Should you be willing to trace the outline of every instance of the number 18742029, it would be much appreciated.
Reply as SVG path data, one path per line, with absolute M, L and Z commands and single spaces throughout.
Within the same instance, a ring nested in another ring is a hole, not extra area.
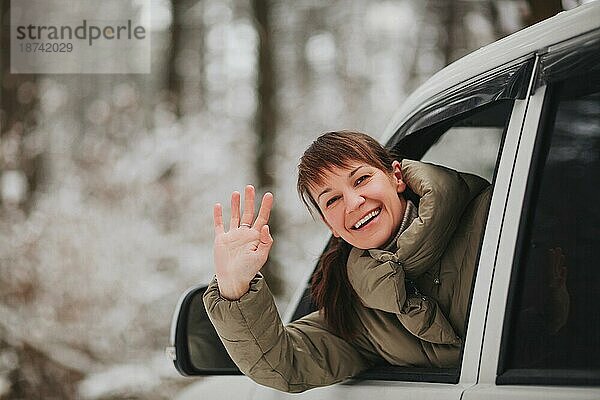
M 29 42 L 27 43 L 21 43 L 19 44 L 21 52 L 30 53 L 69 53 L 73 51 L 73 43 L 67 43 L 33 42 Z

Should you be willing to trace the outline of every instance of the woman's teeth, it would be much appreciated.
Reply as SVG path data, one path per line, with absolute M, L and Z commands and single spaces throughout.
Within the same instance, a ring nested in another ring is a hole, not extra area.
M 354 229 L 358 229 L 373 218 L 377 216 L 380 212 L 382 210 L 378 209 L 377 209 L 366 215 L 354 225 Z

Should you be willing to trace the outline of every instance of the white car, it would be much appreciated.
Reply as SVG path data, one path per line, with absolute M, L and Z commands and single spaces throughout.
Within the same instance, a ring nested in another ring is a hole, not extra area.
M 478 50 L 443 69 L 417 90 L 404 104 L 384 133 L 382 142 L 408 158 L 424 160 L 480 175 L 491 181 L 494 187 L 474 285 L 461 366 L 451 369 L 430 369 L 390 366 L 378 367 L 344 383 L 316 389 L 297 395 L 285 394 L 256 384 L 241 375 L 224 350 L 205 313 L 201 299 L 204 288 L 195 286 L 182 296 L 173 319 L 170 354 L 178 370 L 185 375 L 211 375 L 181 394 L 180 399 L 194 398 L 200 392 L 238 400 L 295 398 L 320 399 L 600 399 L 600 148 L 600 2 L 592 2 L 542 22 Z M 288 322 L 313 310 L 306 286 L 298 290 L 294 309 L 289 311 Z

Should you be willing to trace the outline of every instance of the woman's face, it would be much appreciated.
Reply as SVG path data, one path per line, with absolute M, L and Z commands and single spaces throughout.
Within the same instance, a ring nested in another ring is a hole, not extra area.
M 393 174 L 387 173 L 362 161 L 350 162 L 348 168 L 340 168 L 336 167 L 326 172 L 323 184 L 312 187 L 310 193 L 316 201 L 322 213 L 324 221 L 335 237 L 339 237 L 355 247 L 362 249 L 368 249 L 381 247 L 390 240 L 391 236 L 397 232 L 403 217 L 406 205 L 405 199 L 398 195 L 406 189 L 406 185 L 402 179 L 400 164 L 397 160 L 392 164 Z

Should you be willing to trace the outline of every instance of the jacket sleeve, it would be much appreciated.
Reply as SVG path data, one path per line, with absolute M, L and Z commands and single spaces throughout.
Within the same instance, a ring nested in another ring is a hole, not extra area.
M 455 332 L 450 323 L 439 307 L 435 299 L 422 295 L 418 293 L 407 295 L 404 269 L 401 265 L 391 260 L 383 262 L 365 256 L 361 257 L 360 252 L 352 250 L 347 264 L 356 271 L 349 275 L 350 281 L 362 303 L 366 307 L 376 309 L 395 314 L 404 327 L 415 336 L 430 343 L 453 345 L 458 345 L 462 341 Z
M 311 388 L 328 385 L 344 380 L 357 374 L 371 365 L 367 358 L 360 353 L 357 348 L 330 332 L 326 327 L 325 322 L 317 311 L 283 327 L 271 293 L 263 278 L 258 275 L 250 284 L 250 290 L 238 300 L 232 302 L 221 297 L 216 279 L 212 281 L 204 295 L 204 302 L 208 315 L 230 356 L 243 373 L 258 383 L 286 392 L 301 392 Z

